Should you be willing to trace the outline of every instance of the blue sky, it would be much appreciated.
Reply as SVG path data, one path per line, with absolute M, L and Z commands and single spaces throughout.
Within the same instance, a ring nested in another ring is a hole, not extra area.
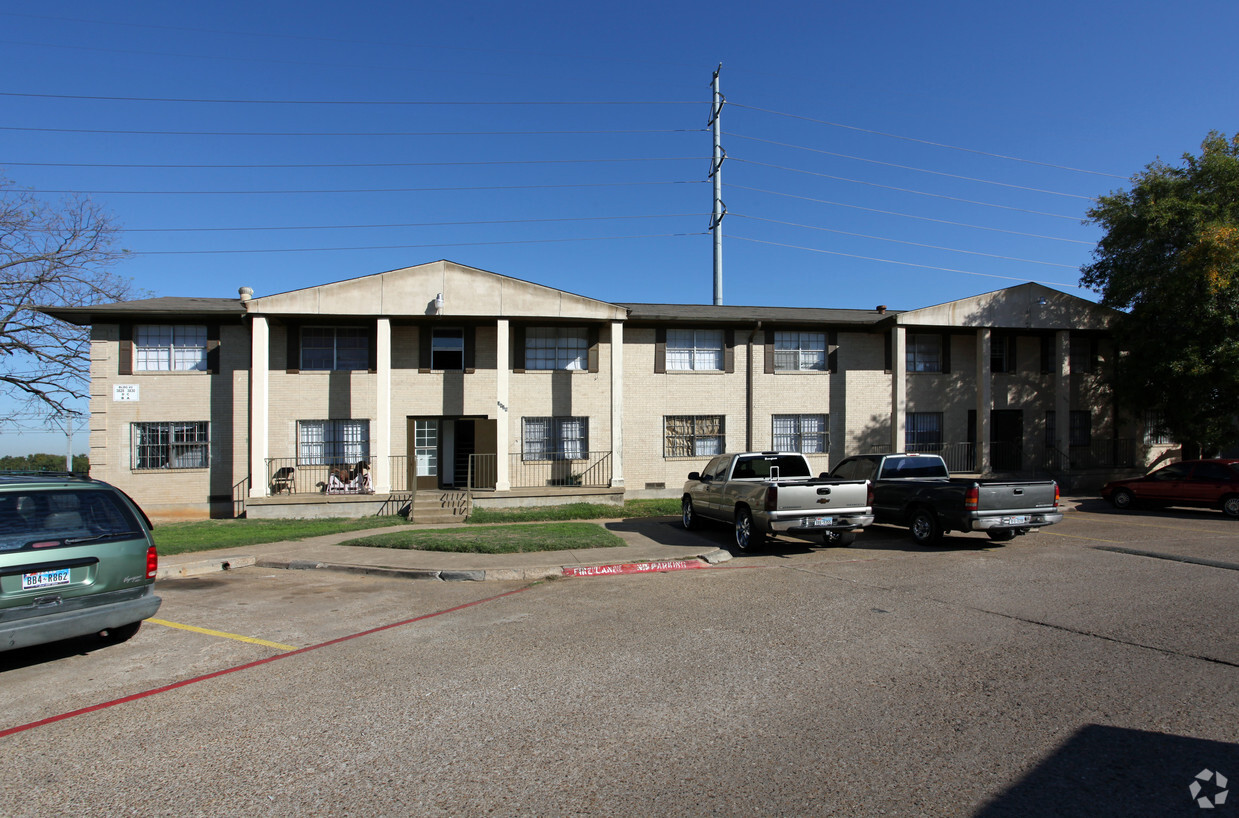
M 294 3 L 276 2 L 0 4 L 0 43 L 11 69 L 0 83 L 0 173 L 51 200 L 83 190 L 115 216 L 130 255 L 116 270 L 156 295 L 234 297 L 242 285 L 270 294 L 444 258 L 609 301 L 710 303 L 712 296 L 709 82 L 719 62 L 723 93 L 724 304 L 913 308 L 1033 280 L 1090 298 L 1075 286 L 1099 233 L 1082 221 L 1092 198 L 1116 189 L 1157 156 L 1174 163 L 1213 129 L 1233 134 L 1239 101 L 1232 56 L 1239 6 L 1227 0 L 1128 2 L 648 3 Z M 63 436 L 18 435 L 19 423 L 0 426 L 0 453 L 65 450 Z

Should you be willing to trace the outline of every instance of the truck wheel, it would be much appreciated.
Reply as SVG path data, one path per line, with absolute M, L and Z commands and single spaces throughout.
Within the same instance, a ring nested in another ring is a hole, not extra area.
M 828 531 L 823 533 L 822 537 L 823 545 L 827 547 L 848 547 L 854 544 L 858 533 L 854 531 L 841 532 L 843 531 Z
M 746 507 L 742 507 L 736 510 L 734 526 L 734 539 L 737 549 L 741 551 L 748 551 L 756 548 L 763 544 L 765 538 L 758 528 L 753 518 L 750 510 Z
M 997 542 L 1006 542 L 1014 539 L 1017 532 L 1012 529 L 988 529 L 987 533 L 990 539 Z
M 698 527 L 698 522 L 691 498 L 685 497 L 682 501 L 682 525 L 687 530 L 692 530 Z
M 941 540 L 943 533 L 932 511 L 925 509 L 919 509 L 913 513 L 909 522 L 909 528 L 911 536 L 916 543 L 923 546 L 935 545 Z

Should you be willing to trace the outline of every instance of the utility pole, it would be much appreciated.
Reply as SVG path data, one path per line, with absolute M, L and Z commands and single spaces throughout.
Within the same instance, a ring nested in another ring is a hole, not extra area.
M 712 126 L 713 140 L 713 156 L 709 175 L 713 182 L 713 193 L 714 197 L 710 228 L 713 234 L 713 302 L 715 306 L 723 305 L 722 284 L 722 221 L 727 212 L 721 197 L 721 167 L 726 155 L 721 145 L 721 112 L 725 99 L 720 91 L 719 75 L 721 71 L 721 62 L 713 74 L 712 85 L 713 98 L 710 121 L 708 125 Z

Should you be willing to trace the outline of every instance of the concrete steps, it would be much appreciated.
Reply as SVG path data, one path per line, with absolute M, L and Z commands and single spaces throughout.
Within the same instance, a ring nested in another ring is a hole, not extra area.
M 415 494 L 408 522 L 419 524 L 463 523 L 467 517 L 470 509 L 468 492 L 446 489 L 420 490 Z

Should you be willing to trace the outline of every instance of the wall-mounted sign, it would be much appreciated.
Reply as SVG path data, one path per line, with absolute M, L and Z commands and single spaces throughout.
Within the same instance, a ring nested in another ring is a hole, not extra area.
M 113 389 L 113 400 L 117 402 L 135 402 L 139 401 L 139 384 L 114 384 Z

